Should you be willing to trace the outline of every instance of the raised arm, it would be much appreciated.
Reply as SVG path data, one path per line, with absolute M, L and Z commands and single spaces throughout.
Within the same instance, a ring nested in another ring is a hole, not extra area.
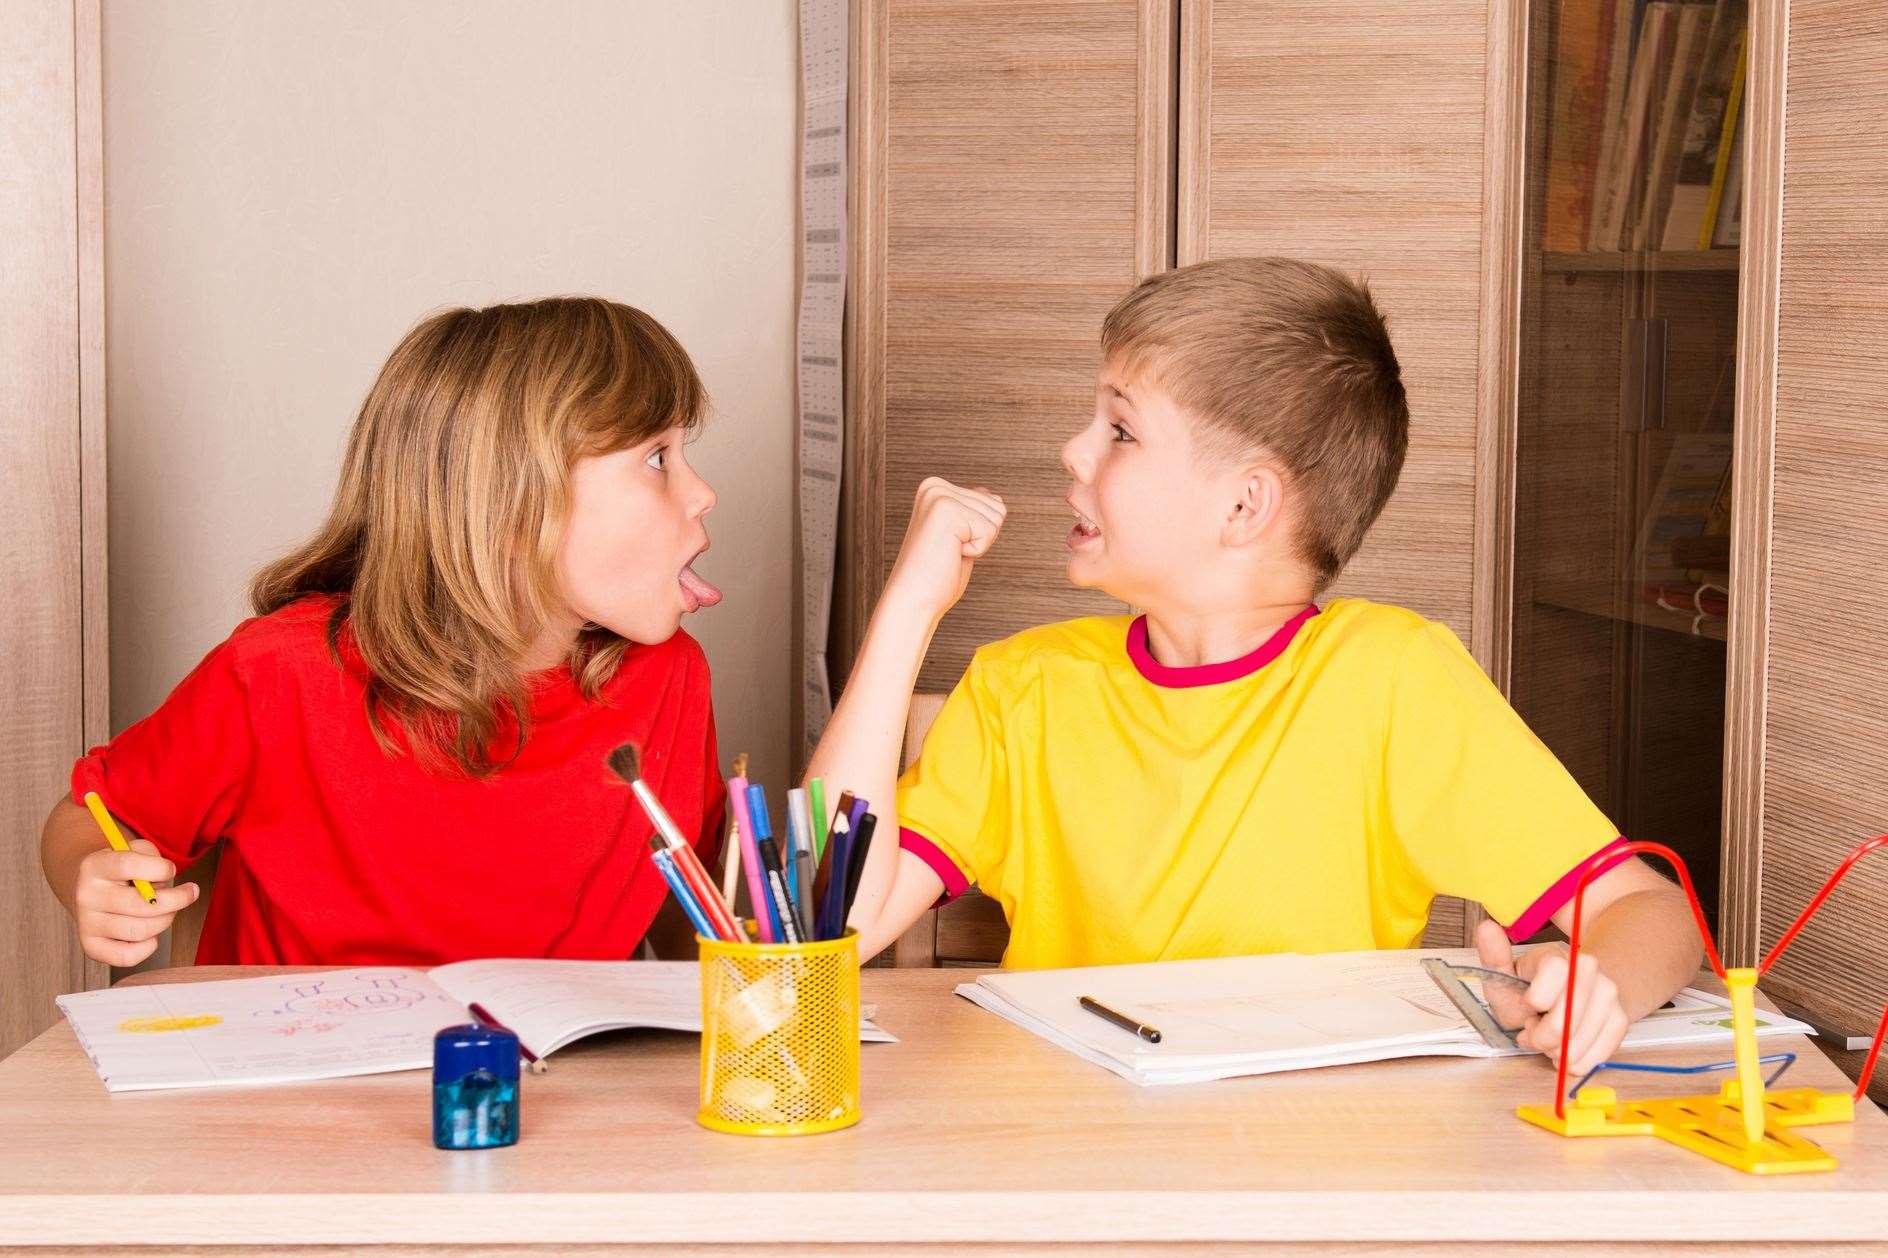
M 997 496 L 930 478 L 919 487 L 905 541 L 832 718 L 806 772 L 867 799 L 879 823 L 849 923 L 860 932 L 862 957 L 874 956 L 917 920 L 942 891 L 942 883 L 924 862 L 899 850 L 896 787 L 903 734 L 919 670 L 939 622 L 966 589 L 974 562 L 995 543 L 1006 509 Z

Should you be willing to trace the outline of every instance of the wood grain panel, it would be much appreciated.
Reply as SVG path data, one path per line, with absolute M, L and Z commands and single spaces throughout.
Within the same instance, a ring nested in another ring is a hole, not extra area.
M 77 244 L 79 402 L 82 745 L 88 748 L 110 738 L 106 380 L 102 19 L 101 0 L 74 0 L 74 107 Z M 110 981 L 110 967 L 80 955 L 86 989 L 104 986 Z
M 880 592 L 884 570 L 884 440 L 886 76 L 890 22 L 887 0 L 851 0 L 848 94 L 848 288 L 845 313 L 845 440 L 828 667 L 835 699 L 849 670 Z
M 1881 488 L 1888 483 L 1888 424 L 1881 399 L 1888 394 L 1888 187 L 1873 172 L 1888 144 L 1888 9 L 1838 0 L 1797 0 L 1789 9 L 1777 343 L 1760 936 L 1773 942 L 1851 845 L 1888 829 L 1888 583 L 1888 515 L 1880 509 Z M 1772 973 L 1802 993 L 1804 1006 L 1837 1026 L 1870 1030 L 1888 992 L 1888 863 L 1879 859 L 1858 869 Z
M 1754 5 L 1749 20 L 1744 116 L 1746 168 L 1742 220 L 1736 434 L 1733 468 L 1736 507 L 1732 523 L 1732 579 L 1728 627 L 1724 794 L 1719 945 L 1726 964 L 1755 965 L 1759 946 L 1768 690 L 1769 616 L 1776 408 L 1776 369 L 1786 63 L 1789 4 Z
M 1526 4 L 1505 0 L 1489 4 L 1484 115 L 1482 245 L 1473 548 L 1474 572 L 1471 588 L 1471 643 L 1476 659 L 1504 694 L 1510 690 L 1513 636 L 1516 459 L 1525 238 L 1529 28 Z
M 1277 0 L 1213 4 L 1197 0 L 1182 15 L 1189 76 L 1183 81 L 1180 263 L 1237 255 L 1289 254 L 1366 276 L 1391 324 L 1412 407 L 1412 446 L 1397 494 L 1335 590 L 1406 605 L 1449 624 L 1466 640 L 1472 639 L 1478 368 L 1481 359 L 1483 208 L 1489 19 L 1487 0 L 1343 0 L 1310 6 Z
M 1172 199 L 1166 174 L 1171 148 L 1172 0 L 1076 0 L 1018 5 L 981 0 L 896 0 L 861 28 L 881 62 L 883 139 L 859 152 L 862 212 L 882 201 L 883 235 L 876 269 L 868 258 L 860 284 L 876 283 L 855 326 L 853 427 L 862 451 L 854 474 L 872 480 L 878 502 L 851 516 L 858 531 L 878 530 L 852 574 L 854 639 L 898 548 L 916 485 L 929 474 L 990 487 L 1010 504 L 1005 538 L 981 564 L 965 599 L 941 625 L 921 679 L 924 689 L 947 690 L 978 646 L 1037 623 L 1119 607 L 1109 599 L 1073 590 L 1064 579 L 1067 482 L 1058 449 L 1091 410 L 1100 317 L 1144 270 L 1168 265 Z
M 67 914 L 46 887 L 40 868 L 37 838 L 47 810 L 59 794 L 85 734 L 81 530 L 79 122 L 75 59 L 75 12 L 70 2 L 12 6 L 0 29 L 0 65 L 9 86 L 0 124 L 0 214 L 0 340 L 7 357 L 0 375 L 0 499 L 7 503 L 8 521 L 0 551 L 8 589 L 0 615 L 0 725 L 9 735 L 0 784 L 0 1056 L 24 1043 L 56 1018 L 52 996 L 84 987 L 87 975 Z M 91 95 L 88 135 L 97 135 L 96 96 Z M 88 186 L 95 195 L 98 169 L 93 151 Z M 97 277 L 95 257 L 86 258 L 88 288 Z M 87 224 L 96 233 L 96 206 L 89 206 Z M 103 379 L 95 360 L 87 359 L 93 379 Z

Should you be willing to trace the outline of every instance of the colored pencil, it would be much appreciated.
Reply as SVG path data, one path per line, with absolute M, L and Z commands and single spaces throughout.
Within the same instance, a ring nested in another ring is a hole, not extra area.
M 717 937 L 725 941 L 736 942 L 741 940 L 741 933 L 732 913 L 720 897 L 707 870 L 692 847 L 685 845 L 667 849 L 684 879 L 696 896 Z
M 653 837 L 650 842 L 653 860 L 675 899 L 699 935 L 711 939 L 719 937 L 717 932 L 704 913 L 694 894 L 687 885 L 676 865 L 672 853 Z
M 469 1010 L 477 1021 L 493 1028 L 510 1032 L 514 1035 L 517 1033 L 493 1017 L 481 1004 L 474 1002 L 468 1005 Z M 527 1062 L 532 1073 L 539 1074 L 547 1073 L 549 1067 L 541 1059 L 526 1046 L 520 1037 L 519 1042 L 520 1052 Z

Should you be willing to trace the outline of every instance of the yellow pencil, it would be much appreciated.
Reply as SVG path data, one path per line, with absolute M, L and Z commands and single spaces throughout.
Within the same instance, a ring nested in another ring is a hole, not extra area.
M 104 834 L 110 846 L 115 850 L 125 852 L 132 850 L 113 818 L 96 792 L 87 792 L 84 798 L 85 805 Z M 135 877 L 132 881 L 136 890 L 148 903 L 156 904 L 155 891 L 147 880 Z

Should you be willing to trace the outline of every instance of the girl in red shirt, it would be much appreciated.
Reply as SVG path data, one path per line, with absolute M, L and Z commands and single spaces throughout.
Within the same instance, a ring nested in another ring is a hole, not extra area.
M 686 352 L 652 317 L 593 297 L 446 311 L 418 325 L 393 351 L 357 416 L 330 517 L 309 542 L 261 571 L 250 590 L 255 610 L 153 713 L 81 759 L 43 831 L 43 866 L 91 958 L 121 967 L 142 961 L 197 886 L 162 886 L 151 905 L 127 881 L 163 883 L 224 843 L 196 961 L 208 964 L 427 964 L 483 956 L 625 958 L 638 946 L 664 899 L 664 884 L 649 860 L 647 819 L 604 765 L 609 749 L 629 739 L 641 744 L 643 774 L 708 861 L 718 840 L 720 792 L 707 664 L 680 618 L 721 598 L 690 566 L 709 545 L 703 520 L 716 496 L 684 459 L 683 438 L 700 423 L 706 396 Z M 130 853 L 113 852 L 79 801 L 92 790 L 140 837 Z

